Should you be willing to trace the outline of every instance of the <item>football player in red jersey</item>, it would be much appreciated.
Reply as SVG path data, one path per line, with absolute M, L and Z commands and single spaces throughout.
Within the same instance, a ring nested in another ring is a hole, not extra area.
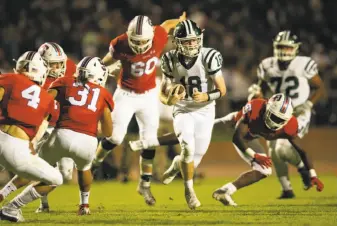
M 252 170 L 241 174 L 234 182 L 228 183 L 216 190 L 213 194 L 213 198 L 221 202 L 225 205 L 230 205 L 235 206 L 237 205 L 230 196 L 237 190 L 257 182 L 271 174 L 271 167 L 272 163 L 270 158 L 265 155 L 264 149 L 257 138 L 262 137 L 267 140 L 284 139 L 288 139 L 292 144 L 301 157 L 306 167 L 310 169 L 311 179 L 311 183 L 316 186 L 317 191 L 322 191 L 324 187 L 323 183 L 319 180 L 313 166 L 312 162 L 298 144 L 298 123 L 296 117 L 293 116 L 293 109 L 290 98 L 281 93 L 279 93 L 272 96 L 269 100 L 259 99 L 255 99 L 247 103 L 238 113 L 229 115 L 225 120 L 229 120 L 233 119 L 236 123 L 236 127 L 233 137 L 233 143 L 235 148 L 239 154 L 248 164 L 252 166 Z
M 51 83 L 60 77 L 71 77 L 75 74 L 76 70 L 76 65 L 72 60 L 68 59 L 61 46 L 56 43 L 50 42 L 46 42 L 39 47 L 38 52 L 46 64 L 48 69 L 47 76 L 45 82 L 42 87 L 47 91 Z M 48 138 L 54 128 L 59 117 L 59 103 L 55 100 L 55 110 L 51 114 L 51 118 L 47 129 L 42 138 L 38 140 L 34 139 L 33 149 L 37 151 L 39 150 L 41 146 Z M 71 158 L 62 158 L 57 164 L 58 167 L 64 179 L 64 180 L 68 181 L 72 179 L 74 163 Z M 26 179 L 19 177 L 13 177 L 12 180 L 7 183 L 0 191 L 0 196 L 5 197 L 16 190 L 12 187 L 19 188 L 26 184 Z M 41 203 L 40 207 L 35 212 L 49 212 L 49 206 L 47 196 L 43 196 L 41 199 Z
M 116 105 L 116 109 L 112 114 L 114 130 L 111 137 L 102 140 L 97 150 L 96 157 L 94 165 L 98 166 L 103 160 L 107 153 L 123 142 L 126 133 L 128 125 L 134 113 L 140 129 L 140 137 L 155 142 L 157 135 L 157 131 L 159 124 L 159 112 L 157 107 L 158 98 L 158 94 L 155 88 L 156 66 L 167 42 L 168 36 L 168 32 L 180 22 L 186 19 L 185 11 L 178 19 L 167 20 L 159 26 L 153 26 L 150 19 L 146 16 L 141 15 L 137 16 L 130 22 L 127 32 L 117 37 L 111 41 L 109 51 L 102 61 L 107 66 L 120 59 L 122 68 L 118 77 L 118 87 L 114 94 L 114 100 Z M 141 153 L 140 162 L 140 172 L 141 178 L 137 190 L 144 197 L 145 201 L 148 205 L 155 205 L 155 199 L 150 190 L 150 182 L 152 175 L 152 168 L 155 151 L 154 149 L 146 149 Z
M 40 139 L 46 129 L 51 113 L 54 109 L 54 98 L 41 88 L 45 80 L 47 69 L 44 62 L 39 53 L 31 51 L 28 51 L 19 58 L 16 64 L 15 73 L 1 75 L 0 80 L 0 145 L 0 164 L 10 171 L 25 179 L 42 181 L 46 185 L 61 185 L 63 181 L 62 176 L 60 172 L 36 155 L 32 154 L 30 148 L 30 141 Z M 20 203 L 25 202 L 24 196 L 19 196 L 8 205 L 2 208 L 0 214 L 0 219 L 5 220 L 19 221 L 23 219 L 19 207 Z M 42 191 L 40 186 L 33 188 L 30 186 L 22 192 L 27 193 L 29 189 L 30 197 L 35 196 L 40 196 Z M 10 190 L 17 190 L 14 185 L 10 184 Z M 0 198 L 3 199 L 3 194 Z
M 99 120 L 102 126 L 101 129 L 104 136 L 111 137 L 112 129 L 112 125 L 111 112 L 114 106 L 111 94 L 106 89 L 102 87 L 106 81 L 107 73 L 106 69 L 98 57 L 85 57 L 80 62 L 77 67 L 76 77 L 63 77 L 59 78 L 52 83 L 48 92 L 60 103 L 61 114 L 54 130 L 49 138 L 42 146 L 39 155 L 50 164 L 53 165 L 63 157 L 69 157 L 74 160 L 78 173 L 78 181 L 80 189 L 80 204 L 78 212 L 79 215 L 85 215 L 90 214 L 89 205 L 90 186 L 92 181 L 91 169 L 91 163 L 95 155 L 95 151 L 97 146 L 97 128 Z M 22 201 L 14 206 L 18 209 L 32 201 L 52 191 L 54 187 L 46 186 L 42 183 L 38 183 L 30 187 L 5 206 L 8 209 L 12 209 L 15 202 L 21 197 Z M 43 193 L 36 194 L 32 197 L 32 192 L 36 186 L 43 188 Z M 18 216 L 22 214 L 18 213 Z

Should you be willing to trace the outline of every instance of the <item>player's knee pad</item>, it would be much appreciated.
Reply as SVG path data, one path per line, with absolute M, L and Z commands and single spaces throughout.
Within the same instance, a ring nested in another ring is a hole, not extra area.
M 255 162 L 253 162 L 252 165 L 252 169 L 258 171 L 262 174 L 266 176 L 270 176 L 272 173 L 272 169 L 271 167 L 265 168 L 267 167 L 263 167 L 259 164 Z
M 69 181 L 72 180 L 72 175 L 73 171 L 71 170 L 60 170 L 61 174 L 62 174 L 63 178 L 65 181 Z
M 141 154 L 142 158 L 145 159 L 150 160 L 154 159 L 155 155 L 155 150 L 153 149 L 144 149 Z
M 101 142 L 101 144 L 102 148 L 106 150 L 110 150 L 117 146 L 119 144 L 114 143 L 111 138 L 111 137 L 109 138 L 103 138 Z
M 57 173 L 54 174 L 53 177 L 50 178 L 50 184 L 55 186 L 59 186 L 63 184 L 63 177 L 62 175 L 58 170 Z

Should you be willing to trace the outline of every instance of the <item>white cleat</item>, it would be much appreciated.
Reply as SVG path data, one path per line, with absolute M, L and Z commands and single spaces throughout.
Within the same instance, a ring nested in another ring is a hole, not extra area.
M 178 160 L 179 162 L 181 157 L 178 154 L 173 160 L 171 166 L 164 172 L 162 180 L 163 184 L 167 185 L 167 184 L 171 183 L 180 171 L 179 166 L 176 166 Z
M 36 209 L 35 213 L 49 213 L 50 212 L 49 207 L 49 205 L 43 205 L 41 203 L 38 209 Z
M 138 184 L 137 191 L 139 194 L 143 196 L 145 201 L 147 205 L 151 206 L 155 205 L 156 201 L 156 200 L 152 194 L 150 188 L 151 187 L 145 187 L 140 184 Z
M 140 151 L 147 148 L 145 144 L 144 146 L 144 141 L 142 140 L 138 140 L 134 141 L 129 141 L 129 145 L 131 150 L 135 152 L 138 151 Z
M 201 206 L 201 204 L 196 195 L 194 191 L 185 190 L 185 198 L 189 208 L 192 210 L 193 210 Z
M 215 200 L 220 201 L 223 205 L 230 206 L 237 206 L 237 205 L 233 200 L 230 194 L 229 194 L 227 189 L 222 189 L 220 188 L 214 191 L 212 196 Z
M 78 213 L 76 214 L 81 215 L 90 215 L 91 213 L 90 214 L 89 204 L 81 204 L 79 207 Z
M 6 205 L 5 207 L 4 205 L 0 211 L 0 220 L 5 220 L 13 222 L 21 222 L 25 221 L 23 216 L 22 213 L 21 209 L 16 208 Z

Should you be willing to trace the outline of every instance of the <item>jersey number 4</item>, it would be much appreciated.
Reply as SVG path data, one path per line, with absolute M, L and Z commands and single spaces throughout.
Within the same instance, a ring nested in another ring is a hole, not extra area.
M 33 107 L 31 108 L 37 109 L 40 102 L 40 95 L 41 89 L 40 87 L 36 85 L 33 85 L 28 88 L 22 91 L 21 93 L 22 97 L 29 100 L 28 102 L 28 106 Z
M 298 92 L 294 92 L 299 86 L 299 81 L 297 77 L 295 76 L 289 76 L 284 79 L 284 83 L 286 84 L 285 94 L 291 98 L 298 98 L 299 95 Z M 272 83 L 276 85 L 275 92 L 276 93 L 280 93 L 281 91 L 281 84 L 282 86 L 283 77 L 272 77 L 270 81 Z
M 78 91 L 78 96 L 79 94 L 80 98 L 81 99 L 77 100 L 73 97 L 69 97 L 69 101 L 72 105 L 77 106 L 83 106 L 87 103 L 89 91 L 90 91 L 90 87 L 89 86 L 85 86 L 83 90 Z M 96 107 L 100 92 L 100 89 L 98 88 L 94 88 L 92 89 L 93 93 L 93 96 L 90 102 L 87 107 L 90 110 L 94 112 L 97 110 L 97 107 Z M 77 86 L 75 82 L 74 86 Z

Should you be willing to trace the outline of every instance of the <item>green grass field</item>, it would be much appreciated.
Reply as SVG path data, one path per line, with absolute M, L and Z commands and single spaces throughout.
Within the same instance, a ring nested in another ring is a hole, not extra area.
M 314 190 L 302 191 L 300 178 L 292 177 L 293 186 L 297 196 L 294 200 L 277 200 L 276 198 L 280 193 L 280 188 L 275 175 L 264 181 L 238 191 L 233 197 L 239 207 L 226 207 L 211 198 L 213 190 L 234 178 L 218 179 L 206 179 L 196 184 L 195 189 L 202 204 L 198 210 L 194 211 L 189 210 L 185 202 L 182 180 L 177 180 L 169 185 L 153 184 L 153 192 L 157 199 L 157 204 L 153 207 L 149 207 L 143 202 L 143 198 L 136 193 L 136 181 L 128 184 L 123 184 L 116 182 L 97 183 L 93 185 L 90 199 L 92 216 L 77 216 L 78 191 L 76 185 L 63 185 L 50 195 L 50 201 L 52 212 L 48 214 L 35 214 L 34 211 L 40 203 L 36 201 L 22 209 L 26 220 L 22 225 L 143 225 L 295 225 L 325 225 L 337 225 L 337 179 L 334 175 L 321 177 L 325 184 L 325 189 L 321 194 Z M 12 223 L 0 221 L 0 225 L 12 224 Z

